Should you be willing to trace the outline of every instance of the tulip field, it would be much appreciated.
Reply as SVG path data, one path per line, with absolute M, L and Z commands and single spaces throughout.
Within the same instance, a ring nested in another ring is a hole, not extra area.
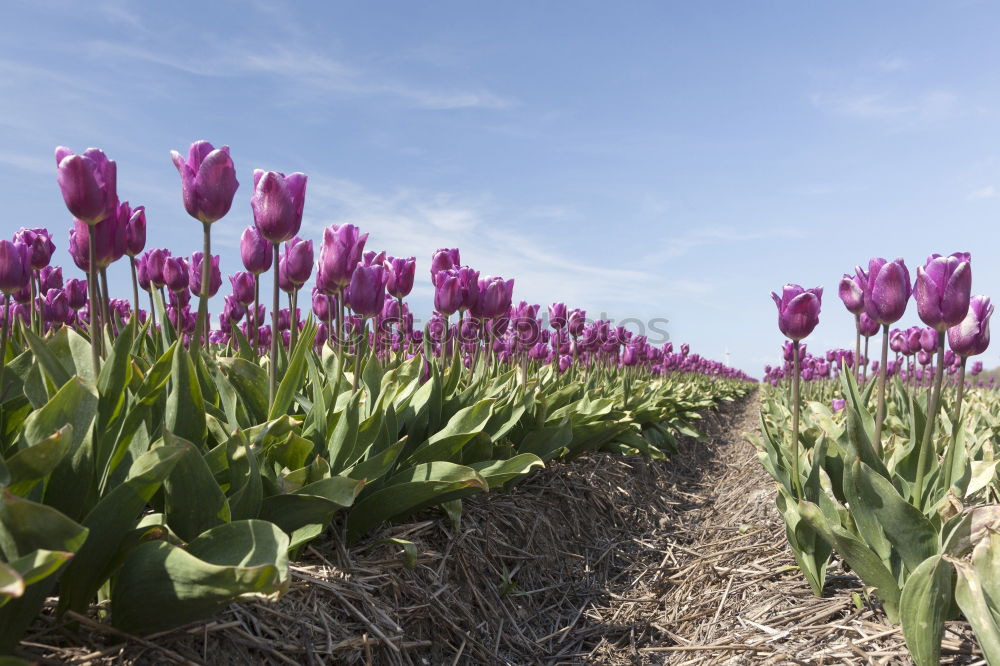
M 944 257 L 934 254 L 918 267 L 913 285 L 905 261 L 877 259 L 840 280 L 839 296 L 857 324 L 854 346 L 812 356 L 801 341 L 818 326 L 822 291 L 787 284 L 781 295 L 773 294 L 779 313 L 779 328 L 786 337 L 783 366 L 765 368 L 767 382 L 762 411 L 759 459 L 778 485 L 777 507 L 784 520 L 788 542 L 801 572 L 817 596 L 823 594 L 829 564 L 837 557 L 859 577 L 871 593 L 867 601 L 900 626 L 912 659 L 921 666 L 939 663 L 946 621 L 965 617 L 988 664 L 1000 664 L 1000 484 L 995 453 L 1000 398 L 992 382 L 977 381 L 983 365 L 973 359 L 988 349 L 992 306 L 987 296 L 972 295 L 972 263 L 968 252 Z M 907 311 L 912 296 L 922 327 L 892 328 Z M 875 337 L 880 360 L 869 363 L 866 357 L 869 337 Z
M 12 654 L 42 612 L 67 624 L 84 615 L 127 635 L 144 636 L 211 617 L 235 602 L 278 598 L 290 586 L 289 565 L 322 534 L 347 545 L 362 541 L 383 524 L 435 508 L 434 516 L 460 520 L 463 499 L 476 494 L 508 492 L 547 463 L 598 451 L 666 460 L 682 435 L 696 436 L 701 412 L 751 393 L 758 384 L 745 374 L 671 344 L 655 347 L 642 336 L 556 302 L 542 319 L 539 306 L 516 300 L 515 280 L 483 276 L 463 263 L 458 249 L 442 249 L 426 259 L 434 290 L 432 317 L 419 327 L 407 302 L 420 261 L 366 250 L 367 236 L 351 224 L 329 226 L 318 239 L 299 238 L 306 201 L 306 175 L 254 170 L 241 251 L 243 266 L 222 266 L 212 251 L 212 230 L 229 214 L 240 185 L 228 149 L 197 141 L 187 155 L 171 154 L 180 176 L 180 201 L 202 233 L 197 248 L 146 248 L 146 209 L 119 199 L 117 164 L 95 148 L 78 154 L 60 146 L 53 172 L 69 213 L 62 229 L 21 229 L 0 243 L 1 338 L 0 343 L 0 655 Z M 875 384 L 860 388 L 848 377 L 847 409 L 836 417 L 822 403 L 837 390 L 830 381 L 810 390 L 801 441 L 787 433 L 785 378 L 771 391 L 765 419 L 768 468 L 783 482 L 782 501 L 803 570 L 819 585 L 830 550 L 822 539 L 840 535 L 892 580 L 871 579 L 887 611 L 907 622 L 907 597 L 934 598 L 935 620 L 951 612 L 950 572 L 957 569 L 956 603 L 996 631 L 980 586 L 992 554 L 979 507 L 992 492 L 991 394 L 970 392 L 961 427 L 949 425 L 962 400 L 945 395 L 939 435 L 930 441 L 950 455 L 947 476 L 914 444 L 925 432 L 921 389 L 897 382 L 888 388 L 884 447 L 874 445 L 868 400 Z M 891 510 L 914 526 L 905 537 L 877 529 L 880 507 L 853 519 L 841 506 L 857 488 L 894 496 Z M 210 314 L 209 301 L 226 284 L 222 311 Z M 914 475 L 927 467 L 923 493 L 911 493 Z M 263 294 L 259 279 L 270 272 L 274 288 Z M 829 464 L 855 454 L 864 462 Z

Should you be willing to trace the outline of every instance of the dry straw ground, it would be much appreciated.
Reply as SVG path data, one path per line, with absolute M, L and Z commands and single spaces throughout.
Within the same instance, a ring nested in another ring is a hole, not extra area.
M 601 454 L 547 468 L 510 493 L 498 493 L 467 500 L 459 531 L 437 513 L 422 514 L 423 521 L 388 527 L 356 547 L 344 549 L 335 538 L 313 545 L 294 566 L 291 590 L 276 603 L 235 605 L 213 621 L 142 639 L 125 636 L 96 621 L 96 612 L 71 624 L 44 616 L 20 647 L 21 656 L 44 663 L 318 664 L 322 663 L 435 665 L 442 664 L 909 664 L 899 630 L 887 625 L 881 612 L 869 606 L 857 578 L 834 564 L 825 598 L 815 598 L 795 570 L 773 502 L 774 490 L 745 435 L 755 430 L 757 405 L 752 399 L 706 417 L 706 442 L 683 441 L 681 454 L 664 463 Z M 965 624 L 953 622 L 945 635 L 944 664 L 983 664 Z M 413 541 L 419 550 L 416 569 L 406 569 L 399 546 L 375 543 L 390 536 Z

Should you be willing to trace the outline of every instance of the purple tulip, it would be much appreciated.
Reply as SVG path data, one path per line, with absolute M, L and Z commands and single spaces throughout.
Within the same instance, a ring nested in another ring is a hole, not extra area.
M 351 283 L 352 274 L 361 261 L 368 234 L 359 235 L 359 229 L 353 225 L 331 225 L 325 229 L 320 255 L 317 278 L 317 287 L 325 293 L 332 294 Z
M 311 275 L 314 260 L 313 245 L 312 241 L 302 241 L 299 237 L 294 237 L 286 245 L 286 249 L 279 262 L 279 275 L 282 283 L 281 287 L 286 293 L 298 288 L 307 281 Z
M 320 321 L 326 321 L 330 319 L 332 314 L 331 303 L 331 297 L 315 289 L 312 294 L 312 308 L 313 312 Z
M 66 205 L 72 215 L 88 224 L 96 224 L 114 214 L 117 203 L 116 174 L 116 164 L 99 149 L 89 148 L 81 155 L 75 155 L 67 147 L 59 146 L 55 152 L 59 185 Z
M 64 285 L 62 270 L 61 266 L 45 266 L 39 272 L 40 292 L 44 293 L 51 289 L 62 289 Z
M 879 331 L 880 327 L 879 323 L 870 317 L 869 317 L 867 313 L 861 313 L 859 317 L 859 330 L 862 336 L 869 337 L 876 335 Z
M 549 315 L 549 320 L 550 326 L 554 329 L 559 330 L 563 328 L 567 325 L 567 307 L 564 303 L 558 302 L 560 303 L 554 303 L 548 307 Z
M 70 308 L 74 310 L 79 310 L 86 305 L 88 296 L 88 289 L 86 280 L 72 279 L 67 279 L 63 290 L 67 296 L 67 303 Z
M 982 354 L 988 348 L 990 340 L 989 322 L 994 309 L 988 296 L 977 295 L 971 298 L 968 312 L 965 318 L 958 324 L 949 328 L 947 332 L 949 345 L 956 354 L 965 357 Z
M 28 286 L 31 274 L 31 248 L 21 243 L 13 243 L 2 239 L 0 243 L 0 291 L 9 294 Z
M 255 277 L 253 273 L 247 272 L 239 272 L 229 277 L 232 287 L 234 298 L 240 303 L 246 306 L 252 304 L 255 299 Z
M 153 249 L 145 252 L 147 270 L 150 282 L 155 288 L 162 288 L 166 282 L 164 278 L 164 269 L 167 258 L 171 256 L 170 250 L 165 249 Z
M 148 292 L 150 292 L 152 288 L 148 270 L 148 258 L 145 254 L 136 258 L 136 271 L 137 281 L 140 288 Z
M 227 146 L 216 149 L 208 141 L 196 141 L 190 145 L 187 160 L 178 151 L 171 151 L 170 155 L 181 177 L 183 203 L 186 210 L 191 216 L 207 224 L 215 222 L 225 216 L 230 209 L 238 184 L 235 168 Z
M 857 266 L 855 275 L 844 274 L 839 285 L 839 296 L 842 301 L 849 312 L 856 315 L 861 314 L 864 310 L 864 292 L 867 281 L 863 270 Z
M 870 259 L 867 286 L 865 292 L 865 311 L 873 320 L 883 325 L 889 325 L 899 320 L 904 313 L 911 291 L 909 273 L 902 258 L 889 262 L 882 258 Z
M 931 353 L 937 350 L 937 332 L 932 328 L 922 328 L 919 337 L 919 343 L 921 350 Z
M 202 267 L 203 256 L 203 252 L 196 252 L 192 254 L 190 265 L 189 287 L 192 295 L 197 296 L 201 296 L 203 265 Z M 220 259 L 219 255 L 212 255 L 210 268 L 209 291 L 209 297 L 214 296 L 218 291 L 222 283 L 220 267 Z
M 411 291 L 413 286 L 415 275 L 415 257 L 407 258 L 392 258 L 388 259 L 389 273 L 387 288 L 388 293 L 395 298 L 405 298 Z
M 125 226 L 125 254 L 131 257 L 135 257 L 143 251 L 146 241 L 146 219 L 144 206 L 139 206 L 131 210 Z M 124 205 L 127 207 L 127 201 Z
M 289 240 L 298 233 L 302 221 L 307 175 L 300 173 L 293 173 L 286 177 L 283 173 L 270 171 L 266 172 L 258 169 L 254 171 L 254 190 L 252 194 L 251 201 L 255 224 L 261 236 L 271 243 L 281 243 Z
M 189 273 L 188 266 L 184 259 L 180 257 L 167 257 L 164 262 L 163 271 L 163 275 L 164 283 L 170 291 L 175 293 L 186 292 L 189 284 Z
M 458 271 L 454 269 L 445 269 L 435 274 L 434 280 L 435 284 L 434 305 L 436 311 L 447 317 L 457 311 L 462 306 L 462 294 Z
M 582 334 L 587 321 L 586 311 L 579 309 L 573 309 L 569 311 L 567 318 L 567 329 L 571 336 L 577 337 Z M 668 343 L 669 348 L 667 351 L 668 353 L 672 352 L 673 348 L 672 344 Z
M 936 330 L 942 332 L 960 323 L 965 317 L 968 311 L 971 291 L 971 268 L 969 253 L 955 253 L 947 257 L 934 254 L 929 256 L 924 266 L 918 267 L 915 288 L 918 314 L 922 321 Z
M 819 287 L 807 290 L 798 285 L 788 284 L 783 287 L 783 293 L 781 297 L 772 292 L 772 297 L 779 311 L 779 328 L 784 335 L 792 340 L 800 340 L 810 334 L 818 323 L 823 288 Z
M 124 249 L 125 229 L 120 225 L 116 214 L 94 225 L 89 225 L 78 219 L 74 221 L 74 225 L 70 232 L 70 252 L 77 266 L 87 272 L 89 263 L 89 243 L 92 236 L 95 240 L 95 247 L 96 269 L 105 268 L 122 255 L 117 252 Z
M 460 252 L 458 248 L 446 249 L 439 249 L 432 255 L 430 271 L 433 282 L 438 272 L 458 267 L 461 263 L 460 256 Z
M 346 302 L 355 313 L 364 317 L 375 316 L 381 312 L 385 296 L 385 287 L 387 280 L 385 268 L 381 265 L 369 266 L 360 265 L 355 269 L 345 295 Z
M 470 309 L 470 313 L 475 317 L 483 319 L 494 318 L 506 313 L 510 308 L 513 290 L 513 279 L 505 281 L 500 277 L 487 277 L 478 279 L 478 295 L 475 306 Z
M 245 305 L 239 302 L 231 295 L 227 295 L 224 300 L 224 306 L 223 311 L 220 317 L 220 323 L 225 322 L 223 329 L 228 330 L 231 324 L 239 322 L 247 312 Z
M 261 235 L 256 226 L 251 225 L 244 230 L 240 240 L 241 257 L 245 267 L 249 272 L 258 275 L 267 271 L 271 268 L 273 260 L 272 253 L 272 245 Z
M 474 307 L 477 303 L 479 294 L 478 287 L 479 272 L 465 266 L 457 269 L 459 288 L 461 296 L 461 303 L 459 309 L 464 312 Z
M 62 324 L 66 322 L 70 314 L 70 310 L 66 294 L 62 290 L 56 289 L 51 289 L 46 292 L 43 302 L 43 313 L 45 320 L 51 324 Z
M 48 231 L 43 228 L 38 228 L 32 229 L 22 228 L 14 234 L 13 241 L 28 246 L 31 251 L 31 264 L 33 269 L 40 270 L 49 265 L 51 257 L 55 250 L 55 246 Z

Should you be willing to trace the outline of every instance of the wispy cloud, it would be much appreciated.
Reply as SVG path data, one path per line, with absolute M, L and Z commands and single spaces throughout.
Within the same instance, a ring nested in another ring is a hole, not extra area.
M 804 238 L 805 234 L 800 230 L 791 228 L 760 228 L 752 230 L 740 230 L 729 227 L 716 227 L 699 229 L 667 238 L 662 241 L 658 250 L 644 256 L 644 264 L 658 263 L 685 255 L 696 249 L 707 246 L 729 245 L 764 240 Z
M 93 40 L 85 45 L 90 56 L 99 59 L 117 59 L 145 61 L 191 75 L 209 77 L 270 76 L 297 95 L 362 97 L 381 96 L 395 97 L 416 107 L 430 110 L 479 109 L 501 109 L 515 106 L 515 101 L 482 88 L 461 89 L 424 86 L 373 73 L 306 48 L 295 48 L 257 43 L 251 48 L 235 44 L 222 44 L 213 49 L 194 56 L 179 55 L 177 50 L 165 44 L 157 48 L 142 45 Z
M 972 201 L 995 198 L 1000 194 L 995 186 L 991 185 L 987 185 L 973 190 L 967 194 L 966 199 Z
M 909 61 L 901 57 L 894 56 L 882 59 L 877 64 L 878 69 L 884 72 L 897 72 L 907 70 L 910 65 Z
M 957 95 L 949 91 L 937 89 L 911 95 L 907 95 L 885 91 L 838 93 L 814 93 L 809 99 L 816 108 L 832 115 L 867 120 L 900 121 L 911 124 L 923 124 L 952 117 L 959 112 L 959 100 Z

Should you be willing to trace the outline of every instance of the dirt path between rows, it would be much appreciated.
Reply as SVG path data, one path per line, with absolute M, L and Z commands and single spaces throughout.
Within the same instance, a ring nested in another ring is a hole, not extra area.
M 277 602 L 236 604 L 213 620 L 145 639 L 124 636 L 91 619 L 74 628 L 45 615 L 21 645 L 20 656 L 50 663 L 321 664 L 332 663 L 432 665 L 445 664 L 908 664 L 902 638 L 878 610 L 857 606 L 853 593 L 862 591 L 856 576 L 832 568 L 825 598 L 816 598 L 796 570 L 774 504 L 774 487 L 746 436 L 756 433 L 758 406 L 754 397 L 709 413 L 700 425 L 705 439 L 681 441 L 681 452 L 667 461 L 599 454 L 548 466 L 511 492 L 496 492 L 467 500 L 457 529 L 437 511 L 426 512 L 415 522 L 385 528 L 356 547 L 344 548 L 334 529 L 292 565 L 292 588 Z M 954 624 L 945 637 L 945 663 L 977 663 L 964 626 Z M 416 551 L 416 566 L 409 568 L 402 548 L 389 538 L 410 540 Z

